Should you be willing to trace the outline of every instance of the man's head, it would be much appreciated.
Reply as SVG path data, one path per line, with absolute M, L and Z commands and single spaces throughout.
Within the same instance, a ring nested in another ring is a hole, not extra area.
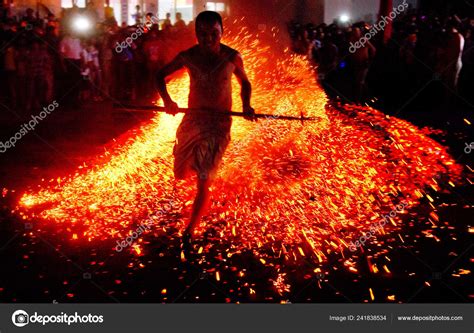
M 351 36 L 354 39 L 360 39 L 362 36 L 362 32 L 360 28 L 359 27 L 355 27 L 352 29 Z
M 200 46 L 207 50 L 211 51 L 218 48 L 223 34 L 223 25 L 221 16 L 217 12 L 209 11 L 205 11 L 200 13 L 197 17 L 195 21 L 196 36 L 198 40 Z
M 459 23 L 456 19 L 452 18 L 450 18 L 446 24 L 446 29 L 447 27 L 448 32 L 457 32 L 457 29 L 459 29 Z

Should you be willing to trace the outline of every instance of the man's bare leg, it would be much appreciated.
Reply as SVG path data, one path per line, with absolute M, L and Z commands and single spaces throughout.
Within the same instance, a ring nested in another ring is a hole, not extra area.
M 192 238 L 194 229 L 199 223 L 208 205 L 210 194 L 210 189 L 211 181 L 207 179 L 202 179 L 198 178 L 197 183 L 197 192 L 196 197 L 194 201 L 190 221 L 185 231 L 185 235 Z

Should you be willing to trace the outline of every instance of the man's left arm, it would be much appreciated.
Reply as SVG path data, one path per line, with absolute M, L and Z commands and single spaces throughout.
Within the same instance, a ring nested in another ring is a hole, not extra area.
M 251 106 L 251 101 L 252 87 L 250 82 L 245 71 L 242 56 L 238 52 L 234 58 L 233 56 L 233 63 L 235 67 L 234 73 L 238 80 L 241 86 L 241 96 L 243 108 L 243 113 L 250 115 L 244 118 L 250 120 L 254 120 L 253 116 L 255 113 L 254 109 Z

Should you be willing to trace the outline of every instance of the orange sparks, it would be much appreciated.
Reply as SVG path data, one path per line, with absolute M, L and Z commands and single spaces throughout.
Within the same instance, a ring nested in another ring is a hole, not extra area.
M 374 295 L 374 294 L 371 287 L 370 289 L 369 287 L 370 297 L 373 302 L 375 298 Z
M 142 253 L 142 251 L 139 245 L 134 245 L 133 248 L 135 251 L 137 255 L 141 255 Z
M 403 200 L 408 203 L 406 211 L 416 206 L 420 197 L 425 195 L 431 202 L 435 200 L 423 191 L 430 186 L 439 174 L 448 175 L 451 186 L 459 181 L 462 169 L 449 155 L 444 147 L 424 134 L 416 126 L 368 107 L 344 105 L 327 105 L 328 99 L 315 80 L 314 70 L 304 57 L 293 55 L 288 50 L 279 52 L 244 28 L 237 33 L 228 32 L 225 43 L 241 51 L 254 90 L 253 105 L 259 113 L 314 117 L 320 120 L 302 123 L 269 119 L 254 123 L 238 118 L 233 120 L 232 141 L 227 150 L 212 191 L 212 203 L 203 229 L 214 229 L 224 244 L 236 254 L 251 249 L 262 265 L 272 265 L 281 258 L 296 260 L 298 254 L 317 265 L 323 264 L 334 253 L 343 256 L 360 236 L 370 231 L 369 221 L 386 214 Z M 23 194 L 16 211 L 23 219 L 66 226 L 73 239 L 86 242 L 109 241 L 114 243 L 135 231 L 156 212 L 166 212 L 156 215 L 150 229 L 144 228 L 140 238 L 153 242 L 153 231 L 183 230 L 184 222 L 180 213 L 192 203 L 192 182 L 175 183 L 172 167 L 175 133 L 182 117 L 158 113 L 147 122 L 125 134 L 109 147 L 106 154 L 82 164 L 76 173 Z M 170 94 L 183 108 L 187 103 L 189 79 L 185 72 L 175 76 L 169 85 Z M 399 233 L 401 216 L 397 215 L 388 222 L 377 239 L 394 233 L 404 242 Z M 234 110 L 241 110 L 240 90 L 236 80 L 233 84 Z M 273 283 L 281 294 L 289 289 L 282 274 Z M 135 244 L 132 251 L 138 256 L 145 250 Z M 206 256 L 207 247 L 200 247 L 198 253 Z M 358 272 L 354 265 L 346 265 L 347 270 Z M 436 189 L 444 190 L 442 182 L 437 181 Z
M 277 279 L 273 281 L 273 284 L 279 294 L 282 295 L 290 291 L 290 285 L 286 283 L 285 277 L 286 273 L 278 273 L 277 278 Z

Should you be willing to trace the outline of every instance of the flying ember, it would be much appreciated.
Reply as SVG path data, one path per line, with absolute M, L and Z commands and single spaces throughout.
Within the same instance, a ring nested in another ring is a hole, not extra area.
M 329 255 L 344 255 L 356 241 L 371 230 L 371 226 L 403 202 L 405 207 L 389 218 L 384 226 L 375 230 L 371 241 L 383 239 L 401 227 L 402 217 L 415 207 L 423 197 L 430 198 L 425 189 L 445 191 L 459 181 L 462 168 L 451 158 L 446 149 L 410 123 L 384 114 L 369 107 L 330 105 L 323 90 L 318 86 L 314 69 L 304 57 L 293 55 L 289 51 L 277 52 L 261 37 L 242 29 L 237 34 L 228 33 L 224 43 L 241 51 L 253 88 L 253 105 L 258 112 L 275 116 L 254 123 L 238 118 L 234 118 L 231 143 L 226 153 L 217 179 L 212 188 L 212 204 L 205 220 L 199 227 L 200 237 L 207 240 L 199 250 L 203 255 L 217 238 L 220 245 L 226 247 L 227 256 L 249 251 L 265 265 L 281 260 L 296 261 L 304 258 L 316 266 L 324 265 Z M 175 182 L 172 169 L 174 138 L 182 116 L 157 114 L 140 128 L 130 131 L 103 155 L 92 161 L 86 161 L 76 173 L 23 195 L 16 210 L 23 218 L 54 226 L 75 242 L 110 241 L 111 246 L 135 232 L 140 225 L 149 225 L 128 250 L 138 256 L 148 251 L 142 240 L 153 242 L 154 237 L 178 237 L 184 229 L 184 221 L 191 208 L 193 193 L 189 193 L 189 181 Z M 186 73 L 179 73 L 169 84 L 170 93 L 182 108 L 186 106 L 190 81 Z M 277 120 L 279 115 L 314 117 L 319 120 L 302 122 Z M 240 110 L 238 84 L 234 82 L 234 110 Z M 277 280 L 287 290 L 284 280 Z M 346 268 L 353 271 L 351 264 L 347 263 Z

